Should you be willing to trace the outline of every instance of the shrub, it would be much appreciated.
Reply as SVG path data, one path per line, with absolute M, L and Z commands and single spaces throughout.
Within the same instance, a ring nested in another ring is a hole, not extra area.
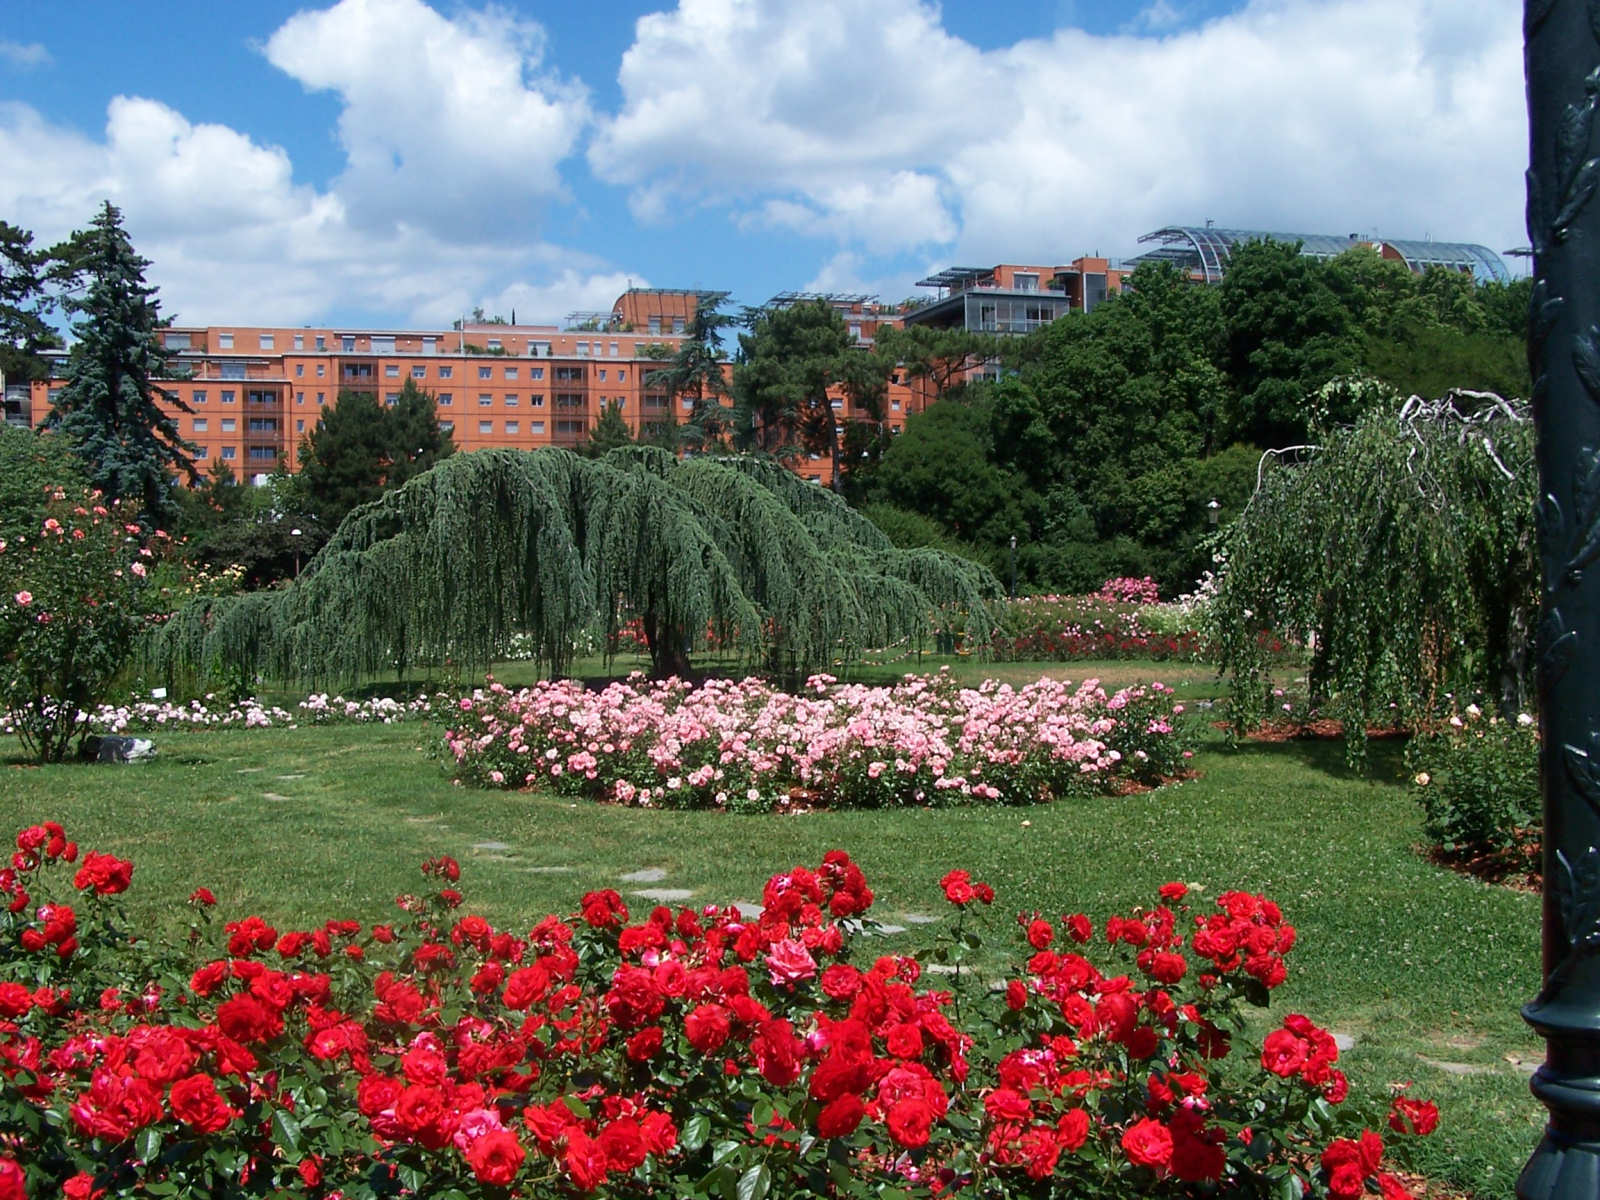
M 98 493 L 50 490 L 43 521 L 36 532 L 0 542 L 0 709 L 9 710 L 13 727 L 27 750 L 43 763 L 64 759 L 74 739 L 88 733 L 88 714 L 105 698 L 135 639 L 159 603 L 159 589 L 152 580 L 157 550 L 169 541 L 159 530 L 149 539 L 120 501 L 103 502 Z
M 943 672 L 935 677 L 908 676 L 896 687 L 837 686 L 830 676 L 813 676 L 799 697 L 755 679 L 707 681 L 693 689 L 679 679 L 651 683 L 636 675 L 592 693 L 573 681 L 545 682 L 518 692 L 494 683 L 460 700 L 443 744 L 461 779 L 485 786 L 516 788 L 538 785 L 565 794 L 657 807 L 765 810 L 795 802 L 832 807 L 1024 803 L 1156 782 L 1178 773 L 1190 752 L 1183 710 L 1160 683 L 1108 694 L 1092 679 L 1076 687 L 1046 678 L 1018 690 L 989 680 L 978 688 L 961 688 Z
M 1412 774 L 1412 791 L 1424 810 L 1424 826 L 1430 838 L 1449 852 L 1497 852 L 1512 849 L 1538 830 L 1542 820 L 1538 770 L 1539 743 L 1536 721 L 1525 713 L 1510 721 L 1484 714 L 1476 705 L 1469 705 L 1461 714 L 1453 714 L 1435 729 L 1415 735 L 1406 748 L 1406 763 Z
M 874 894 L 843 851 L 769 879 L 760 910 L 656 908 L 637 921 L 615 891 L 589 892 L 574 915 L 540 917 L 526 933 L 496 928 L 464 905 L 457 863 L 444 856 L 423 863 L 423 895 L 403 895 L 395 924 L 331 920 L 311 929 L 278 931 L 257 914 L 215 922 L 210 891 L 196 888 L 191 938 L 164 949 L 138 939 L 117 905 L 135 864 L 78 847 L 49 822 L 20 832 L 14 861 L 0 875 L 0 1088 L 0 1195 L 288 1195 L 489 1200 L 507 1195 L 720 1198 L 999 1196 L 1354 1196 L 1373 1189 L 1404 1195 L 1383 1168 L 1384 1141 L 1347 1096 L 1334 1039 L 1303 1015 L 1288 1015 L 1255 1050 L 1241 1017 L 1285 981 L 1296 932 L 1269 898 L 1230 890 L 1199 904 L 1183 883 L 1164 884 L 1152 905 L 1093 924 L 1085 914 L 1018 919 L 1018 952 L 998 991 L 962 966 L 978 949 L 993 891 L 958 868 L 941 879 L 952 930 L 931 953 L 871 956 L 861 942 Z M 1390 1107 L 1389 1126 L 1404 1136 L 1433 1129 L 1437 1109 L 1407 1098 Z M 955 969 L 931 986 L 921 972 L 924 957 Z
M 999 627 L 992 644 L 995 657 L 1003 661 L 1064 661 L 1142 658 L 1199 660 L 1205 656 L 1204 640 L 1174 607 L 1109 600 L 1098 594 L 1086 596 L 1044 595 L 1024 598 L 999 606 Z M 1154 616 L 1154 626 L 1146 620 L 1147 614 Z

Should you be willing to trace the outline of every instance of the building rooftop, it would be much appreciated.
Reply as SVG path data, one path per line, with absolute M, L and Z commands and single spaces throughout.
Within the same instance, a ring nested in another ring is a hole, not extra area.
M 1355 232 L 1346 236 L 1218 228 L 1209 224 L 1202 226 L 1175 226 L 1158 229 L 1139 237 L 1139 243 L 1159 242 L 1159 247 L 1135 258 L 1132 262 L 1169 261 L 1189 271 L 1200 272 L 1208 283 L 1222 280 L 1233 246 L 1253 240 L 1266 240 L 1301 245 L 1301 254 L 1321 259 L 1329 259 L 1358 246 L 1370 246 L 1383 253 L 1386 248 L 1417 273 L 1433 265 L 1471 272 L 1479 280 L 1509 281 L 1510 275 L 1499 255 L 1479 244 L 1365 236 Z

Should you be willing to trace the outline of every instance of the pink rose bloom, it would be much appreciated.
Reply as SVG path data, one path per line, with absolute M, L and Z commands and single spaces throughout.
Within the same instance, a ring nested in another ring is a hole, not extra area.
M 146 569 L 142 563 L 135 561 L 131 566 L 131 570 L 136 576 L 143 577 L 146 575 Z
M 794 939 L 785 939 L 774 944 L 765 959 L 769 972 L 769 980 L 774 987 L 784 987 L 792 989 L 796 984 L 814 978 L 817 972 L 817 964 L 803 943 Z
M 31 603 L 33 597 L 30 591 L 23 590 L 15 594 L 14 598 L 16 603 L 21 606 L 25 606 Z

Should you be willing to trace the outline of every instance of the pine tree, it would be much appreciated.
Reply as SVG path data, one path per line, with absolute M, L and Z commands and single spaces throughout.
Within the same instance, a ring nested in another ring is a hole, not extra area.
M 727 293 L 701 293 L 685 338 L 667 366 L 646 375 L 644 382 L 648 387 L 665 389 L 675 407 L 680 398 L 693 399 L 690 415 L 679 435 L 706 448 L 721 446 L 730 430 L 729 415 L 722 401 L 729 391 L 722 363 L 720 330 L 734 323 L 734 318 L 720 311 L 719 306 Z
M 325 529 L 334 529 L 353 508 L 378 498 L 382 493 L 392 444 L 387 413 L 372 392 L 341 390 L 333 406 L 325 410 L 300 444 L 300 477 L 309 507 Z
M 427 470 L 455 452 L 452 433 L 441 428 L 437 416 L 437 400 L 433 394 L 417 386 L 413 379 L 407 378 L 395 403 L 387 410 L 388 468 L 384 476 L 384 486 L 394 487 Z
M 578 446 L 578 453 L 589 458 L 600 458 L 610 451 L 634 443 L 633 434 L 622 414 L 620 403 L 612 402 L 606 404 L 594 425 L 588 440 Z
M 59 339 L 44 317 L 50 302 L 46 290 L 52 259 L 49 252 L 32 248 L 33 235 L 0 219 L 0 373 L 9 382 L 24 382 L 45 377 L 47 372 L 37 351 L 59 346 Z
M 68 244 L 71 261 L 89 282 L 85 297 L 68 301 L 70 309 L 83 317 L 71 326 L 77 340 L 69 360 L 68 381 L 46 423 L 72 438 L 92 485 L 112 497 L 136 500 L 150 520 L 164 520 L 173 510 L 168 493 L 175 472 L 196 479 L 192 446 L 182 440 L 177 422 L 157 405 L 160 399 L 184 412 L 191 411 L 175 395 L 160 388 L 155 381 L 167 375 L 169 358 L 156 333 L 163 324 L 155 289 L 143 280 L 149 261 L 137 255 L 122 225 L 122 213 L 107 201 L 88 229 L 74 234 Z

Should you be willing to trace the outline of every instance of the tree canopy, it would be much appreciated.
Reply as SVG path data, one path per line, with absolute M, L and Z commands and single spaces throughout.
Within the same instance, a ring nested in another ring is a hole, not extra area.
M 639 617 L 658 673 L 688 670 L 687 642 L 708 628 L 747 659 L 781 669 L 813 670 L 863 649 L 925 632 L 936 608 L 960 609 L 976 644 L 984 643 L 993 624 L 986 604 L 1001 590 L 988 570 L 931 549 L 897 550 L 874 525 L 839 500 L 771 462 L 740 458 L 679 460 L 655 447 L 633 446 L 592 461 L 563 450 L 488 450 L 454 457 L 353 512 L 289 588 L 189 604 L 155 634 L 148 651 L 157 667 L 198 669 L 219 662 L 246 673 L 316 679 L 445 660 L 487 665 L 517 632 L 532 635 L 541 658 L 559 673 L 569 663 L 575 637 L 586 629 L 614 633 L 628 617 Z
M 177 395 L 161 389 L 155 381 L 168 375 L 169 356 L 156 335 L 163 322 L 155 289 L 143 281 L 149 261 L 137 255 L 122 225 L 121 212 L 107 201 L 88 229 L 73 236 L 73 264 L 89 282 L 85 297 L 67 302 L 80 319 L 71 326 L 77 339 L 68 362 L 67 380 L 46 423 L 70 436 L 92 485 L 109 497 L 135 500 L 151 520 L 171 516 L 168 492 L 173 474 L 195 479 L 194 448 L 183 440 L 176 420 L 160 407 L 157 399 L 182 412 L 190 411 Z
M 1391 404 L 1338 431 L 1296 465 L 1272 467 L 1226 538 L 1226 565 L 1213 617 L 1221 638 L 1221 668 L 1231 677 L 1235 717 L 1245 729 L 1260 721 L 1270 706 L 1271 668 L 1265 637 L 1295 638 L 1315 645 L 1308 682 L 1313 700 L 1341 718 L 1356 745 L 1367 725 L 1417 717 L 1442 695 L 1487 693 L 1512 712 L 1530 701 L 1532 665 L 1527 654 L 1539 590 L 1532 529 L 1536 483 L 1528 407 L 1485 394 L 1457 393 L 1433 403 L 1391 395 Z

